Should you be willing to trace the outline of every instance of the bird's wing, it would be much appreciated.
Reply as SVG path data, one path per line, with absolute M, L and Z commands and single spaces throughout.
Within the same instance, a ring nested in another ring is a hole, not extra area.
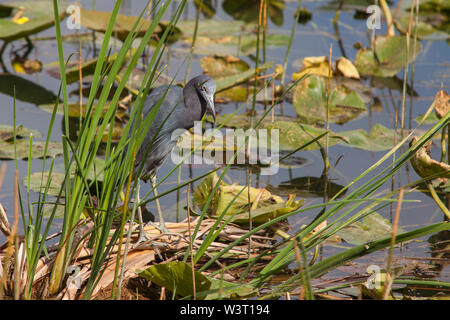
M 168 90 L 169 86 L 163 86 L 154 89 L 147 97 L 142 111 L 144 120 L 161 99 L 164 97 L 149 129 L 136 156 L 135 164 L 135 171 L 139 166 L 139 164 L 143 161 L 148 147 L 151 145 L 150 149 L 145 160 L 145 165 L 143 171 L 146 174 L 156 170 L 161 165 L 176 143 L 172 141 L 171 136 L 173 131 L 177 126 L 176 122 L 180 115 L 184 110 L 183 89 L 177 86 L 173 86 Z M 164 98 L 166 91 L 167 93 Z

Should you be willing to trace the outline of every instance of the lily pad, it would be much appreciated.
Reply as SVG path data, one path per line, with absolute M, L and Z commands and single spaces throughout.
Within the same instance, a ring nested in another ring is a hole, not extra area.
M 301 121 L 308 124 L 323 123 L 326 121 L 327 113 L 327 80 L 323 77 L 312 75 L 300 82 L 295 88 L 293 94 L 293 101 L 294 107 Z M 354 90 L 350 89 L 344 85 L 338 85 L 331 89 L 329 101 L 330 120 L 335 123 L 341 124 L 353 119 L 366 110 L 366 106 L 362 98 Z
M 13 74 L 5 73 L 0 74 L 0 92 L 7 95 L 11 97 L 15 96 L 16 100 L 22 101 L 36 105 L 54 103 L 56 100 L 56 95 L 52 92 L 41 86 L 33 82 Z M 11 105 L 13 100 L 11 99 Z
M 341 57 L 336 60 L 336 64 L 335 71 L 339 73 L 346 77 L 351 78 L 359 79 L 360 78 L 358 70 L 356 68 L 351 61 L 344 57 Z
M 105 33 L 111 16 L 111 12 L 106 12 L 83 9 L 81 9 L 80 15 L 81 19 L 80 23 L 83 27 L 100 32 Z M 122 41 L 124 41 L 130 32 L 131 32 L 139 17 L 120 14 L 118 14 L 113 28 L 112 35 Z M 151 21 L 141 18 L 135 30 L 137 37 L 142 37 L 151 25 Z M 159 24 L 155 29 L 155 33 L 159 33 L 163 32 L 163 25 Z
M 68 104 L 69 117 L 79 118 L 81 114 L 84 118 L 85 117 L 87 110 L 87 105 L 82 103 L 81 108 L 79 104 Z M 52 113 L 54 108 L 54 104 L 45 104 L 37 106 L 41 109 L 47 112 Z M 65 114 L 64 113 L 64 105 L 65 104 L 61 103 L 57 106 L 56 114 L 61 115 Z M 119 117 L 122 117 L 126 115 L 126 111 L 122 109 L 118 108 L 116 115 Z M 102 115 L 107 113 L 105 112 L 107 112 L 110 105 L 109 103 L 105 103 Z M 93 109 L 94 111 L 96 107 L 95 104 Z
M 317 57 L 306 57 L 302 60 L 301 71 L 293 73 L 292 77 L 294 81 L 302 77 L 307 74 L 328 77 L 330 73 L 333 77 L 333 71 L 330 66 L 328 58 L 324 56 L 319 56 Z
M 374 212 L 369 215 L 363 218 L 361 222 L 357 221 L 337 232 L 337 233 L 343 240 L 347 242 L 355 245 L 359 245 L 392 235 L 392 226 L 389 220 L 384 218 L 379 213 Z M 400 227 L 397 231 L 399 233 L 404 232 Z
M 49 179 L 50 178 L 49 186 L 47 191 L 47 195 L 52 196 L 58 196 L 59 193 L 64 181 L 65 173 L 53 172 L 50 177 L 49 172 L 43 172 L 43 176 L 41 172 L 35 172 L 30 175 L 30 189 L 35 192 L 44 193 Z M 28 175 L 23 180 L 23 184 L 28 187 Z M 63 189 L 61 196 L 65 197 L 64 196 L 64 191 Z M 42 184 L 40 183 L 42 178 Z
M 1 5 L 3 10 L 4 9 L 10 8 L 9 13 L 10 16 L 0 18 L 0 39 L 8 42 L 34 34 L 49 28 L 54 25 L 54 15 L 52 7 L 52 1 L 16 1 L 14 2 L 3 2 Z M 65 17 L 66 13 L 67 4 L 59 2 L 59 15 L 61 20 Z M 13 21 L 12 17 L 18 14 L 22 17 Z
M 217 78 L 235 74 L 246 71 L 251 67 L 246 62 L 239 58 L 230 55 L 224 56 L 219 56 L 207 56 L 200 59 L 200 64 L 205 73 L 213 78 Z
M 450 38 L 450 19 L 449 15 L 450 9 L 450 5 L 448 1 L 442 0 L 421 0 L 419 4 L 419 10 L 420 14 L 418 18 L 417 31 L 416 30 L 416 22 L 414 18 L 411 22 L 411 34 L 415 34 L 417 32 L 418 39 L 431 40 L 446 40 Z M 408 31 L 409 23 L 410 10 L 414 0 L 406 0 L 399 3 L 399 8 L 396 20 L 395 20 L 397 29 L 404 34 Z
M 320 128 L 304 124 L 285 121 L 277 121 L 265 124 L 263 128 L 268 129 L 269 135 L 270 137 L 273 130 L 278 130 L 279 138 L 279 151 L 293 151 L 325 132 L 325 130 Z M 315 150 L 325 146 L 325 137 L 323 137 L 314 143 L 309 145 L 301 150 Z M 330 134 L 329 142 L 329 146 L 335 145 L 339 142 L 339 138 L 333 137 L 333 134 Z
M 216 125 L 222 125 L 222 124 L 226 127 L 247 129 L 250 128 L 251 122 L 251 117 L 245 114 L 221 114 L 216 117 Z M 298 121 L 297 117 L 287 116 L 274 115 L 274 122 L 283 121 L 296 123 Z M 270 123 L 272 123 L 272 118 L 269 113 L 262 121 L 261 128 L 265 127 Z M 256 124 L 261 119 L 262 115 L 257 115 L 253 117 L 253 124 Z M 209 122 L 213 123 L 213 117 L 208 115 L 205 119 Z
M 392 130 L 387 128 L 380 124 L 375 124 L 369 133 L 362 129 L 340 132 L 337 134 L 345 138 L 346 142 L 341 141 L 341 144 L 347 146 L 364 150 L 372 151 L 374 152 L 379 151 L 383 151 L 391 149 L 395 144 L 395 132 Z
M 0 159 L 6 159 L 8 160 L 15 159 L 15 148 L 13 143 L 0 140 Z M 29 155 L 29 140 L 25 139 L 26 140 L 16 140 L 17 158 L 20 159 L 28 159 Z M 32 147 L 31 158 L 42 158 L 44 155 L 45 141 L 33 141 Z M 50 141 L 48 147 L 47 153 L 47 157 L 54 157 L 62 154 L 62 144 L 58 142 L 54 142 Z
M 279 216 L 297 209 L 303 204 L 302 200 L 295 201 L 295 195 L 291 195 L 287 201 L 276 195 L 271 194 L 268 190 L 261 188 L 256 188 L 250 187 L 249 196 L 245 186 L 240 186 L 235 184 L 231 185 L 221 181 L 218 189 L 213 197 L 212 201 L 208 209 L 208 215 L 212 217 L 222 214 L 234 197 L 244 188 L 245 188 L 228 209 L 224 216 L 235 215 L 230 221 L 241 224 L 249 224 L 249 206 L 251 206 L 251 215 L 253 223 L 258 224 L 264 223 Z M 194 192 L 194 201 L 202 211 L 210 194 L 212 189 L 218 181 L 218 177 L 215 172 L 205 177 Z
M 40 138 L 42 135 L 39 131 L 32 129 L 24 127 L 20 125 L 16 127 L 16 139 L 30 138 L 31 134 L 34 138 Z M 12 142 L 14 137 L 14 130 L 13 126 L 0 124 L 0 140 L 2 140 L 6 142 Z
M 247 22 L 258 22 L 259 14 L 260 0 L 249 0 L 245 1 L 237 0 L 224 0 L 222 4 L 224 11 L 230 15 L 237 20 L 241 20 Z M 283 16 L 283 12 L 285 5 L 285 0 L 267 0 L 267 14 L 270 19 L 274 24 L 278 26 L 282 26 L 284 20 Z
M 258 26 L 255 24 L 247 24 L 242 21 L 232 21 L 232 24 L 229 20 L 201 19 L 198 22 L 198 26 L 197 35 L 200 37 L 208 36 L 206 37 L 216 38 L 224 36 L 228 36 L 235 35 L 241 33 L 247 33 L 253 31 Z M 185 20 L 177 22 L 177 26 L 183 31 L 183 36 L 192 37 L 194 33 L 196 21 L 194 20 Z
M 407 65 L 405 64 L 412 62 L 420 52 L 422 46 L 420 42 L 417 42 L 415 49 L 414 49 L 412 40 L 410 43 L 409 54 L 407 57 L 407 49 L 406 38 L 402 36 L 395 36 L 391 37 L 385 36 L 380 36 L 375 39 L 374 50 L 368 48 L 359 50 L 354 63 L 360 74 L 368 76 L 391 77 L 395 75 Z
M 324 177 L 316 177 L 309 176 L 305 177 L 301 177 L 292 179 L 288 181 L 281 182 L 278 186 L 268 185 L 267 188 L 270 192 L 274 192 L 280 195 L 284 196 L 289 194 L 294 193 L 303 198 L 313 198 L 318 197 L 323 198 L 326 189 L 329 198 L 333 197 L 336 194 L 344 187 L 327 179 Z M 341 197 L 345 195 L 345 191 L 341 195 Z M 329 184 L 326 187 L 325 184 Z
M 66 78 L 67 83 L 69 84 L 80 80 L 80 67 L 77 61 L 72 61 L 65 70 Z M 81 63 L 81 69 L 82 77 L 84 78 L 87 76 L 94 74 L 95 70 L 98 60 L 98 58 L 94 58 L 85 61 Z M 54 66 L 47 68 L 47 73 L 56 78 L 60 79 L 60 68 L 58 63 L 52 63 Z M 118 54 L 112 54 L 109 58 L 107 64 L 106 62 L 104 68 L 109 68 L 117 58 Z M 135 53 L 136 49 L 131 49 L 127 54 L 123 61 L 124 65 L 130 57 Z
M 55 166 L 55 170 L 52 172 L 51 177 L 48 172 L 44 172 L 42 178 L 42 172 L 35 172 L 30 175 L 30 189 L 36 192 L 43 193 L 45 190 L 48 181 L 50 177 L 50 181 L 49 188 L 47 194 L 51 196 L 58 196 L 62 185 L 64 181 L 65 173 L 61 171 L 65 169 L 62 167 Z M 91 181 L 95 180 L 102 183 L 104 176 L 103 171 L 105 163 L 104 159 L 98 158 L 94 158 L 94 165 L 88 173 L 87 180 Z M 70 175 L 70 178 L 73 178 L 75 173 L 76 167 L 72 167 Z M 23 180 L 23 183 L 26 187 L 28 184 L 28 177 L 26 176 Z M 61 194 L 61 196 L 64 197 L 64 189 Z M 41 186 L 41 177 L 42 179 L 42 189 Z
M 256 35 L 250 34 L 244 34 L 240 36 L 232 35 L 224 36 L 220 38 L 214 38 L 210 36 L 197 36 L 194 51 L 195 54 L 206 55 L 213 55 L 219 52 L 223 55 L 250 55 L 256 51 L 257 38 Z M 268 34 L 266 37 L 266 48 L 275 47 L 280 47 L 288 45 L 289 41 L 289 36 L 284 34 Z M 173 50 L 183 52 L 190 51 L 190 46 L 192 42 L 192 38 L 184 38 L 182 41 L 188 45 L 183 48 L 177 48 Z
M 174 261 L 152 266 L 143 271 L 139 271 L 138 275 L 163 287 L 174 293 L 178 296 L 184 297 L 193 295 L 193 279 L 191 266 L 186 263 L 179 261 Z M 210 293 L 203 297 L 198 297 L 203 300 L 221 299 L 238 299 L 253 296 L 258 293 L 257 289 L 249 285 L 237 285 L 230 282 L 215 279 L 208 277 L 197 271 L 194 271 L 195 275 L 195 288 L 197 293 L 204 291 L 212 291 L 217 290 L 216 292 Z

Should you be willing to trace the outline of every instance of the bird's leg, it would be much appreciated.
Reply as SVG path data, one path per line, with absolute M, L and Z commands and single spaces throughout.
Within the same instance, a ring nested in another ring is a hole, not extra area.
M 147 235 L 144 229 L 143 222 L 141 206 L 139 205 L 140 199 L 140 183 L 138 182 L 136 189 L 135 202 L 137 206 L 137 210 L 139 223 L 139 237 L 137 241 L 134 245 L 133 247 L 137 247 L 140 243 L 150 240 L 150 239 Z
M 170 233 L 168 229 L 166 228 L 164 219 L 160 205 L 158 197 L 158 193 L 156 187 L 156 175 L 152 175 L 150 179 L 151 184 L 153 189 L 153 192 L 156 198 L 155 200 L 158 213 L 159 222 L 159 226 L 154 226 L 156 227 L 163 233 Z

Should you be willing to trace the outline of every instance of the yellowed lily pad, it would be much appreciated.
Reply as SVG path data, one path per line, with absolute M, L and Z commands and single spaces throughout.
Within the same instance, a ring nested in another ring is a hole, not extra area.
M 346 77 L 351 78 L 359 79 L 360 78 L 358 70 L 356 68 L 351 61 L 344 57 L 341 57 L 336 60 L 336 64 L 335 71 L 339 73 Z
M 303 76 L 308 74 L 312 75 L 316 75 L 326 77 L 330 75 L 333 76 L 333 71 L 331 68 L 328 58 L 324 56 L 320 56 L 316 57 L 305 57 L 302 62 L 301 70 L 297 72 L 294 72 L 292 77 L 294 81 L 301 78 Z
M 230 185 L 222 181 L 208 208 L 208 216 L 215 217 L 222 214 L 234 197 L 244 188 L 245 188 L 231 205 L 225 214 L 227 216 L 234 215 L 230 222 L 245 224 L 249 224 L 249 207 L 251 210 L 251 215 L 253 223 L 260 224 L 264 223 L 279 216 L 297 209 L 303 204 L 302 200 L 295 201 L 295 195 L 291 195 L 287 201 L 276 195 L 271 194 L 269 191 L 263 188 L 256 188 L 250 187 L 250 200 L 249 202 L 247 187 L 234 184 Z M 215 172 L 206 177 L 199 185 L 194 193 L 194 202 L 202 211 L 213 188 L 219 179 Z

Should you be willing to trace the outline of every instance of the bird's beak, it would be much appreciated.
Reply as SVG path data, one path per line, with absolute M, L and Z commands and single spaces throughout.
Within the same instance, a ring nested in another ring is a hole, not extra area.
M 207 106 L 212 114 L 214 122 L 214 127 L 216 124 L 216 115 L 214 103 L 213 96 L 209 96 L 206 98 L 207 104 Z

